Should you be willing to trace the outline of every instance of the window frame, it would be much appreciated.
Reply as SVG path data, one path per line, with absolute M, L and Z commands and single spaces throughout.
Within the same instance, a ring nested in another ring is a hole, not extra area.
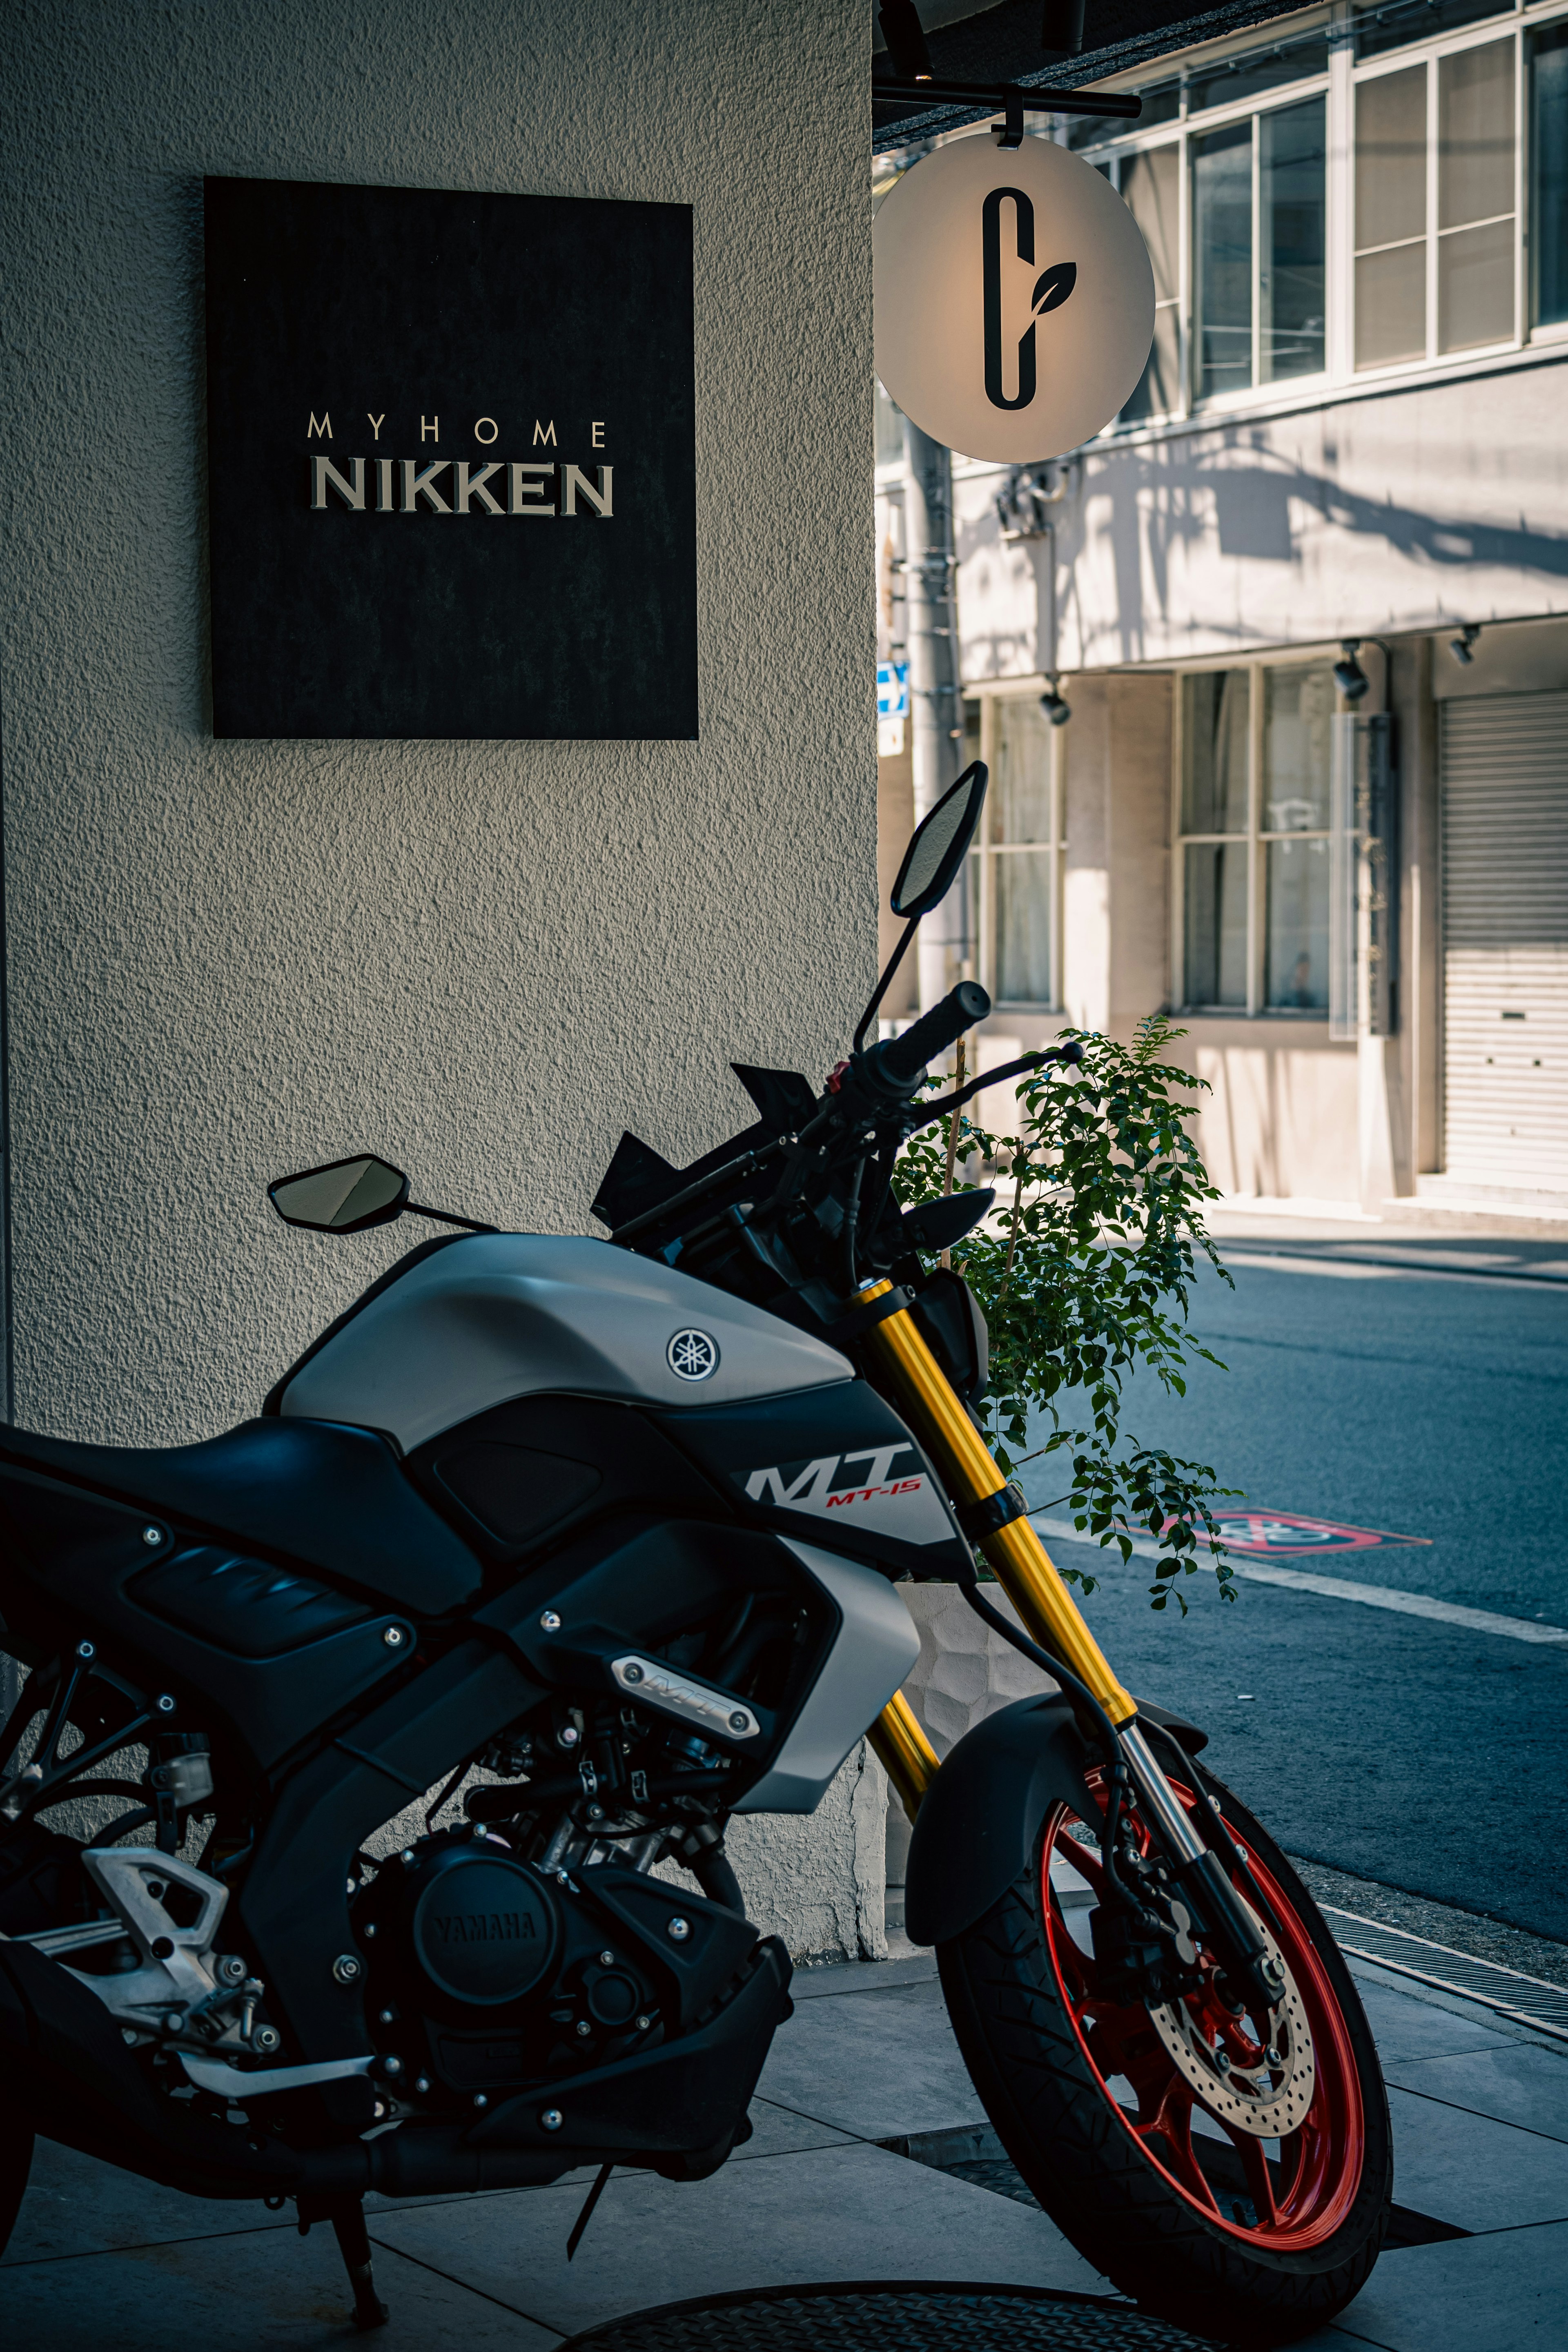
M 1331 839 L 1331 824 L 1300 829 L 1268 829 L 1262 825 L 1268 675 L 1289 670 L 1328 668 L 1335 656 L 1332 649 L 1318 646 L 1278 656 L 1222 662 L 1211 660 L 1185 663 L 1173 678 L 1171 841 L 1170 1003 L 1177 1013 L 1217 1020 L 1276 1020 L 1328 1025 L 1329 1009 L 1270 1006 L 1267 1002 L 1267 919 L 1268 852 L 1271 843 Z M 1246 833 L 1183 830 L 1189 678 L 1244 670 L 1248 676 L 1247 822 Z M 1245 846 L 1246 889 L 1246 1003 L 1232 1005 L 1194 1003 L 1186 997 L 1186 874 L 1188 847 L 1235 842 Z
M 1353 100 L 1362 88 L 1392 74 L 1426 68 L 1426 184 L 1425 259 L 1426 351 L 1419 356 L 1361 367 L 1355 364 L 1352 326 L 1348 371 L 1357 384 L 1401 377 L 1455 362 L 1508 354 L 1531 340 L 1528 309 L 1530 160 L 1528 153 L 1528 101 L 1521 79 L 1528 80 L 1527 31 L 1550 19 L 1545 15 L 1508 16 L 1500 15 L 1450 35 L 1384 52 L 1355 68 L 1352 82 L 1352 109 L 1347 142 L 1347 211 L 1350 218 L 1349 292 L 1353 320 L 1355 154 Z M 1490 342 L 1444 352 L 1440 347 L 1440 247 L 1442 239 L 1483 223 L 1458 224 L 1445 231 L 1441 225 L 1439 163 L 1439 76 L 1443 60 L 1468 51 L 1506 43 L 1511 45 L 1513 80 L 1513 210 L 1494 219 L 1511 219 L 1513 229 L 1513 320 L 1511 332 Z
M 976 972 L 993 1000 L 993 1015 L 1058 1013 L 1062 1010 L 1063 964 L 1063 880 L 1066 856 L 1065 728 L 1047 725 L 1048 776 L 1047 840 L 1039 843 L 1006 844 L 993 841 L 992 827 L 1001 801 L 988 793 L 979 836 L 965 858 L 973 869 L 972 888 L 977 945 Z M 1047 862 L 1047 900 L 1049 928 L 1049 1002 L 1005 997 L 997 993 L 995 861 L 1010 855 L 1041 857 Z M 994 775 L 997 765 L 997 715 L 1001 703 L 1016 700 L 1037 702 L 1047 682 L 1041 677 L 1014 687 L 972 690 L 963 700 L 979 704 L 979 756 Z
M 1199 111 L 1190 104 L 1191 87 L 1226 58 L 1279 46 L 1244 33 L 1182 58 L 1177 116 L 1145 130 L 1109 128 L 1102 139 L 1075 150 L 1121 189 L 1124 161 L 1163 147 L 1176 149 L 1178 189 L 1177 404 L 1169 409 L 1112 419 L 1098 438 L 1117 440 L 1262 408 L 1276 410 L 1319 399 L 1326 388 L 1364 387 L 1466 372 L 1529 349 L 1568 342 L 1568 320 L 1539 322 L 1534 316 L 1534 180 L 1531 94 L 1531 36 L 1568 20 L 1563 0 L 1517 0 L 1472 24 L 1441 34 L 1413 31 L 1411 39 L 1360 61 L 1350 0 L 1336 0 L 1289 36 L 1291 46 L 1328 38 L 1328 70 Z M 1513 49 L 1513 324 L 1511 333 L 1489 343 L 1440 351 L 1438 265 L 1441 238 L 1438 196 L 1438 79 L 1442 60 L 1506 40 Z M 1354 349 L 1354 128 L 1357 92 L 1364 84 L 1418 66 L 1425 68 L 1426 89 L 1426 349 L 1422 355 L 1357 368 Z M 1325 97 L 1327 132 L 1325 247 L 1325 366 L 1310 374 L 1258 382 L 1263 310 L 1259 299 L 1260 118 L 1321 94 Z M 1200 398 L 1196 392 L 1194 141 L 1244 120 L 1253 123 L 1252 385 Z M 1109 89 L 1137 89 L 1141 78 L 1128 74 L 1106 82 Z M 1150 89 L 1173 79 L 1169 61 L 1163 71 L 1141 79 Z

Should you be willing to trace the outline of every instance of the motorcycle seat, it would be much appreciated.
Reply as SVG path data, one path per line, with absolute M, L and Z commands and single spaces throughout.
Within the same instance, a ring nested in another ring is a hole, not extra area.
M 251 1420 L 207 1441 L 165 1448 L 117 1448 L 69 1442 L 0 1425 L 0 1488 L 7 1464 L 111 1496 L 173 1522 L 177 1538 L 195 1534 L 289 1558 L 418 1615 L 438 1617 L 476 1595 L 483 1577 L 478 1559 L 413 1487 L 390 1444 L 375 1431 L 335 1423 L 268 1417 Z

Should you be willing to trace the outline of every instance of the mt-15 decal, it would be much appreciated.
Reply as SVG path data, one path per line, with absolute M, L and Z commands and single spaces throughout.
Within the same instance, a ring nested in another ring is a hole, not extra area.
M 953 1527 L 925 1471 L 900 1475 L 895 1467 L 900 1455 L 920 1461 L 914 1445 L 902 1442 L 731 1474 L 751 1500 L 880 1532 L 918 1547 L 952 1539 Z

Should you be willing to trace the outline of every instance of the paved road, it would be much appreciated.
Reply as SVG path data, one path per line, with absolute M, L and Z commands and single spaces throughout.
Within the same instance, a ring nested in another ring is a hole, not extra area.
M 1230 1370 L 1198 1368 L 1184 1403 L 1140 1386 L 1127 1421 L 1138 1435 L 1211 1463 L 1251 1504 L 1428 1539 L 1424 1543 L 1282 1561 L 1281 1565 L 1435 1595 L 1466 1606 L 1568 1627 L 1568 1285 L 1359 1273 L 1336 1252 L 1327 1271 L 1237 1265 L 1234 1293 L 1210 1276 L 1200 1284 L 1193 1327 Z M 1085 1611 L 1131 1688 L 1188 1712 L 1212 1732 L 1212 1761 L 1294 1853 L 1568 1941 L 1568 1652 L 1253 1582 L 1221 1607 L 1210 1579 L 1192 1579 L 1189 1617 L 1147 1609 L 1148 1563 L 1111 1568 Z M 1058 1490 L 1046 1464 L 1024 1474 L 1031 1501 L 1046 1504 Z M 1105 1570 L 1107 1555 L 1052 1543 L 1061 1563 Z M 1237 1257 L 1279 1254 L 1279 1244 L 1224 1244 Z

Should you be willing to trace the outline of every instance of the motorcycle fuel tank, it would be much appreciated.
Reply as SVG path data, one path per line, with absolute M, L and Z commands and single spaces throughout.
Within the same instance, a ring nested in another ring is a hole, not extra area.
M 418 1257 L 406 1273 L 378 1287 L 287 1378 L 277 1406 L 282 1414 L 388 1431 L 405 1452 L 504 1402 L 541 1391 L 572 1391 L 666 1408 L 689 1403 L 732 1404 L 850 1381 L 853 1368 L 838 1351 L 764 1311 L 670 1268 L 595 1239 L 519 1234 L 470 1236 Z

